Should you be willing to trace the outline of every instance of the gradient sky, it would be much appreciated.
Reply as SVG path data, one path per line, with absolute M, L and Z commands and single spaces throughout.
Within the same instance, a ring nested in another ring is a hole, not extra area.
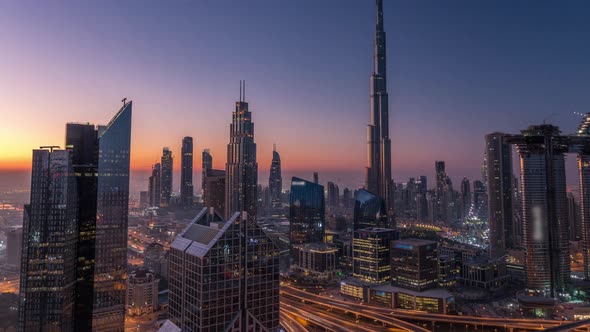
M 216 167 L 223 168 L 233 105 L 239 94 L 239 79 L 247 80 L 247 96 L 254 119 L 260 173 L 268 172 L 273 142 L 277 144 L 286 172 L 310 177 L 312 169 L 347 183 L 361 185 L 366 159 L 366 125 L 369 120 L 369 76 L 371 72 L 374 25 L 374 0 L 333 0 L 71 1 L 8 1 L 0 1 L 0 170 L 30 168 L 31 149 L 47 144 L 63 145 L 66 122 L 106 123 L 116 113 L 124 96 L 133 100 L 132 169 L 145 170 L 158 160 L 163 146 L 169 146 L 178 155 L 182 136 L 189 135 L 195 137 L 195 166 L 200 165 L 200 150 L 211 147 Z M 479 177 L 485 134 L 494 131 L 516 132 L 529 125 L 547 121 L 558 125 L 567 133 L 574 132 L 579 120 L 572 112 L 590 112 L 590 1 L 493 0 L 403 1 L 385 0 L 393 169 L 394 180 L 403 182 L 410 176 L 425 174 L 432 180 L 434 160 L 446 160 L 448 173 L 454 177 Z

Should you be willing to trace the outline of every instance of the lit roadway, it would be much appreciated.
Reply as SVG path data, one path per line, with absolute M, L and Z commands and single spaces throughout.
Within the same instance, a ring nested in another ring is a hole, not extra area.
M 305 310 L 305 305 L 312 303 L 330 310 L 353 314 L 357 317 L 367 318 L 380 323 L 412 331 L 430 331 L 409 322 L 416 322 L 427 323 L 430 327 L 436 323 L 453 324 L 455 328 L 465 327 L 475 329 L 486 328 L 491 330 L 502 329 L 506 330 L 533 331 L 559 326 L 568 322 L 551 320 L 529 319 L 499 318 L 433 314 L 419 311 L 385 308 L 360 304 L 350 301 L 343 301 L 313 294 L 288 286 L 281 286 L 281 306 L 285 304 Z M 316 305 L 314 313 L 320 311 Z M 342 317 L 342 313 L 337 316 Z
M 17 294 L 19 291 L 19 285 L 20 281 L 19 277 L 14 276 L 16 277 L 8 277 L 0 279 L 0 293 L 13 293 Z
M 338 332 L 347 332 L 351 331 L 368 332 L 376 332 L 383 331 L 383 326 L 373 326 L 364 322 L 358 322 L 350 317 L 343 317 L 340 315 L 324 311 L 314 306 L 303 304 L 297 301 L 287 299 L 283 299 L 281 303 L 281 311 L 287 313 L 304 320 L 311 324 L 316 325 L 331 331 Z

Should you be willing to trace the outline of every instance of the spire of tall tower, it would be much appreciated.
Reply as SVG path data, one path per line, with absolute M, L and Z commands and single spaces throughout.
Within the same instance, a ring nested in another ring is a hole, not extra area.
M 383 1 L 381 0 L 376 0 L 376 15 L 377 13 L 376 22 L 376 31 L 384 31 L 383 18 Z
M 388 212 L 391 213 L 391 207 L 390 194 L 392 186 L 391 169 L 391 141 L 389 137 L 389 124 L 388 97 L 386 79 L 386 35 L 384 30 L 383 9 L 383 0 L 376 0 L 376 27 L 374 45 L 374 68 L 371 77 L 370 110 L 370 122 L 367 129 L 367 137 L 368 161 L 365 186 L 367 190 L 380 196 L 385 202 Z

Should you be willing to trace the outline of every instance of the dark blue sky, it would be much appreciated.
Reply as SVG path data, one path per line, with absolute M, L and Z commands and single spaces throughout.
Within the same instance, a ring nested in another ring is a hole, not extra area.
M 195 135 L 197 149 L 211 147 L 218 164 L 223 164 L 233 101 L 238 98 L 238 79 L 248 80 L 247 94 L 253 112 L 262 173 L 269 167 L 273 141 L 278 144 L 285 169 L 306 176 L 313 168 L 328 173 L 337 170 L 340 181 L 360 186 L 366 161 L 365 126 L 369 119 L 368 99 L 374 28 L 374 0 L 214 0 L 200 1 L 0 2 L 0 113 L 10 116 L 17 106 L 20 111 L 11 128 L 39 118 L 39 126 L 55 127 L 55 131 L 39 132 L 32 146 L 63 141 L 63 123 L 70 121 L 105 122 L 117 107 L 122 95 L 135 99 L 133 148 L 135 168 L 147 168 L 159 155 L 163 146 L 179 147 L 182 135 Z M 434 160 L 446 160 L 448 173 L 454 177 L 479 177 L 484 134 L 494 131 L 514 132 L 544 120 L 558 125 L 566 132 L 573 132 L 579 120 L 572 112 L 590 112 L 590 1 L 474 1 L 470 0 L 424 1 L 385 1 L 394 180 L 405 181 L 409 176 L 433 174 Z M 3 156 L 2 160 L 21 158 L 16 154 Z

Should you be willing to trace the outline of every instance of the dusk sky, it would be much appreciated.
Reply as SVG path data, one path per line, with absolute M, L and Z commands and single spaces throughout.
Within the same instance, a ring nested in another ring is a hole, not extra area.
M 211 148 L 216 168 L 223 168 L 234 102 L 239 98 L 239 79 L 247 82 L 246 97 L 253 115 L 260 172 L 267 174 L 275 142 L 286 173 L 311 177 L 312 170 L 360 187 L 366 162 L 366 125 L 369 121 L 369 78 L 372 68 L 375 1 L 357 0 L 139 1 L 60 2 L 0 1 L 0 170 L 30 169 L 31 150 L 41 145 L 64 145 L 65 122 L 107 123 L 120 107 L 123 96 L 133 100 L 132 169 L 145 170 L 159 160 L 163 146 L 169 146 L 176 156 L 175 167 L 180 167 L 179 149 L 183 135 L 195 137 L 195 173 L 200 171 L 202 148 Z M 394 181 L 406 181 L 409 176 L 428 175 L 432 185 L 435 160 L 445 160 L 451 177 L 479 178 L 485 134 L 494 131 L 517 132 L 531 124 L 554 123 L 566 133 L 573 133 L 580 119 L 574 112 L 590 112 L 590 1 L 483 1 L 461 0 L 403 1 L 385 0 L 385 14 Z M 575 173 L 568 172 L 568 178 L 575 182 Z

